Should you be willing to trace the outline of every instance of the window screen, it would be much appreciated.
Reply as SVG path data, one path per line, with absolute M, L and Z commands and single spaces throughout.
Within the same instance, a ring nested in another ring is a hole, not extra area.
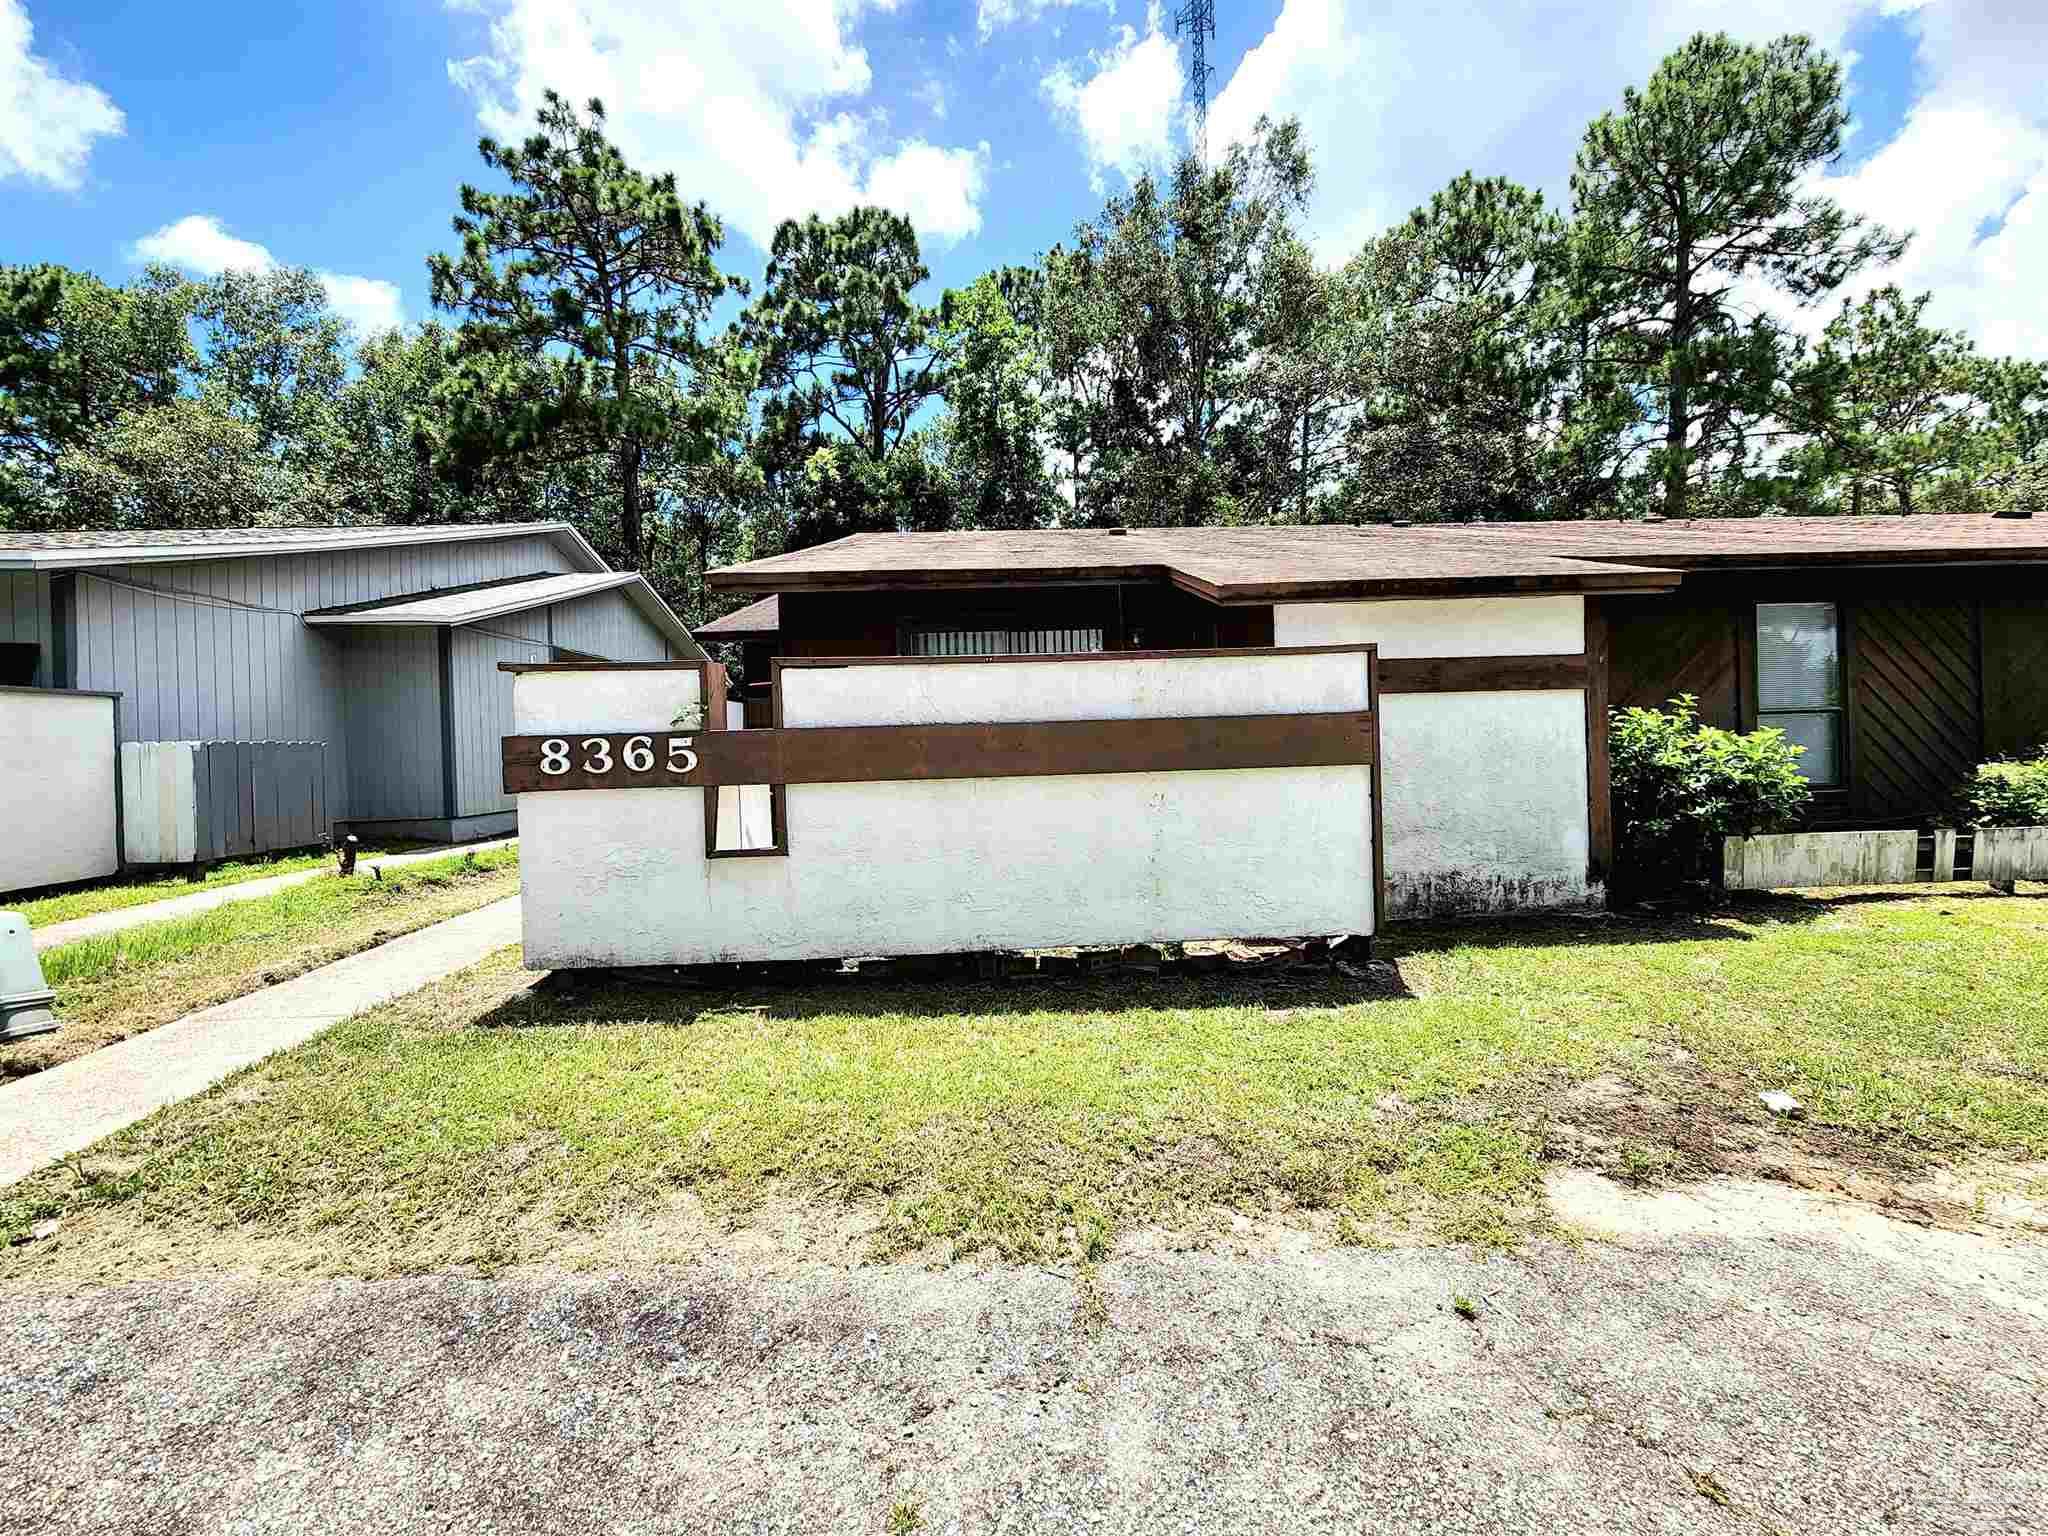
M 1058 629 L 958 629 L 918 631 L 913 637 L 915 656 L 980 656 L 1061 654 L 1103 651 L 1104 645 L 1101 627 Z
M 1843 779 L 1842 744 L 1843 699 L 1838 612 L 1835 603 L 1762 604 L 1758 605 L 1757 670 L 1758 725 L 1777 727 L 1806 750 L 1799 763 L 1809 781 L 1820 786 L 1839 785 Z

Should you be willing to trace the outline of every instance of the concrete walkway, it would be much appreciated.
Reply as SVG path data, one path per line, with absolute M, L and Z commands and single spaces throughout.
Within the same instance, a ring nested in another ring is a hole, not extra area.
M 73 919 L 35 929 L 31 935 L 37 953 L 57 946 L 151 922 L 186 917 L 235 902 L 254 899 L 333 873 L 333 865 L 325 864 L 313 868 L 199 891 L 192 894 Z M 431 849 L 413 853 L 362 858 L 358 869 L 366 869 L 373 865 L 394 868 L 469 853 L 478 853 L 514 845 L 516 837 Z
M 191 1015 L 0 1087 L 0 1186 L 5 1186 L 170 1104 L 203 1090 L 246 1065 L 311 1038 L 342 1019 L 418 989 L 521 939 L 520 899 L 513 897 L 420 930 L 277 985 Z

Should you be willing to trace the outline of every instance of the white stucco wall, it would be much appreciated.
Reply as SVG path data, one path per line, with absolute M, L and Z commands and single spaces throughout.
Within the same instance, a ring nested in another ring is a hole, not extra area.
M 1390 917 L 1584 904 L 1600 894 L 1589 882 L 1584 692 L 1572 689 L 1466 693 L 1390 694 L 1382 700 L 1383 814 Z M 1570 595 L 1275 605 L 1275 644 L 1378 643 L 1382 658 L 1581 654 L 1584 644 L 1583 598 Z
M 1363 932 L 1372 929 L 1370 769 L 1363 766 L 792 786 L 786 791 L 790 855 L 707 861 L 695 793 L 662 789 L 536 793 L 520 797 L 526 964 L 536 967 L 806 958 L 1176 940 L 1234 935 Z M 1361 709 L 1367 702 L 1362 656 L 1190 658 L 1157 661 L 859 666 L 785 669 L 783 707 L 786 725 L 947 723 L 1004 720 L 1140 718 Z M 520 733 L 664 728 L 679 698 L 695 699 L 694 673 L 523 673 L 514 693 Z
M 1460 598 L 1292 604 L 1274 605 L 1274 643 L 1279 646 L 1376 643 L 1382 658 L 1464 657 L 1494 655 L 1577 655 L 1584 647 L 1584 600 L 1575 594 L 1526 597 Z
M 41 690 L 0 689 L 0 893 L 101 877 L 117 870 L 114 700 L 108 697 Z

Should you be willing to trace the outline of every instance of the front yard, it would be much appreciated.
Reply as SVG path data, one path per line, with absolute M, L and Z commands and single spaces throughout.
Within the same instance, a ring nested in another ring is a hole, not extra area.
M 1551 1224 L 1541 1190 L 1545 1168 L 1569 1161 L 1647 1182 L 1723 1168 L 1787 1177 L 1807 1169 L 1902 1181 L 1934 1161 L 2048 1157 L 2048 901 L 1956 888 L 1761 902 L 1701 916 L 1596 918 L 1398 930 L 1368 973 L 1298 970 L 1248 978 L 1118 977 L 1006 983 L 848 983 L 687 991 L 647 985 L 532 983 L 511 953 L 339 1027 L 0 1195 L 0 1274 L 82 1278 L 221 1266 L 374 1274 L 542 1259 L 590 1263 L 680 1254 L 724 1229 L 831 1231 L 847 1253 L 1093 1261 L 1138 1228 L 1197 1243 L 1245 1218 L 1294 1224 L 1333 1244 L 1434 1239 L 1505 1245 Z M 1804 1102 L 1805 1121 L 1773 1119 L 1754 1096 L 1778 1087 Z
M 367 862 L 350 878 L 334 874 L 185 917 L 161 920 L 52 947 L 38 956 L 46 982 L 56 993 L 61 1030 L 0 1047 L 0 1081 L 32 1074 L 188 1014 L 290 978 L 408 932 L 518 893 L 517 848 L 507 847 L 448 856 L 375 873 Z

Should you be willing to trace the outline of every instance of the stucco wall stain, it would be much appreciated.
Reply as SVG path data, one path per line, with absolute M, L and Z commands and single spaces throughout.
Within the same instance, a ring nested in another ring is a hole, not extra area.
M 1581 880 L 1523 877 L 1443 871 L 1416 877 L 1390 879 L 1388 901 L 1390 918 L 1407 919 L 1446 915 L 1497 914 L 1548 909 L 1588 909 L 1602 905 L 1604 887 Z

